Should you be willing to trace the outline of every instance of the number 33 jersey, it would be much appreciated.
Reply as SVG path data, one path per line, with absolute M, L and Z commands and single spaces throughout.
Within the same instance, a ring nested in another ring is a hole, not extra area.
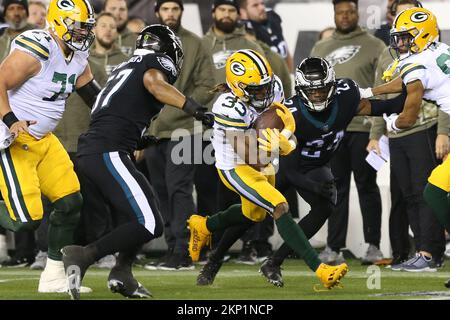
M 427 49 L 420 53 L 411 55 L 400 62 L 399 66 L 401 78 L 405 84 L 416 80 L 420 80 L 424 88 L 424 99 L 436 103 L 444 113 L 450 114 L 450 47 L 446 44 L 437 42 L 433 44 Z
M 216 162 L 215 164 L 218 169 L 225 170 L 230 170 L 236 167 L 236 165 L 245 163 L 237 154 L 234 150 L 233 146 L 227 141 L 226 131 L 244 131 L 249 129 L 260 113 L 252 107 L 248 106 L 237 98 L 233 93 L 229 92 L 219 96 L 215 102 L 212 109 L 215 119 L 213 129 L 213 135 L 211 139 L 215 154 Z M 274 102 L 284 103 L 284 92 L 281 84 L 281 80 L 275 74 L 274 93 Z
M 17 36 L 11 45 L 11 52 L 14 50 L 19 50 L 31 55 L 37 59 L 41 65 L 41 69 L 37 74 L 26 81 L 16 89 L 7 91 L 10 104 L 12 110 L 19 120 L 35 120 L 37 123 L 29 127 L 29 133 L 37 139 L 41 139 L 48 133 L 53 131 L 62 117 L 65 107 L 66 100 L 70 93 L 75 90 L 75 84 L 78 77 L 86 68 L 88 61 L 88 52 L 74 51 L 72 58 L 67 60 L 57 43 L 51 36 L 48 31 L 42 30 L 29 30 Z

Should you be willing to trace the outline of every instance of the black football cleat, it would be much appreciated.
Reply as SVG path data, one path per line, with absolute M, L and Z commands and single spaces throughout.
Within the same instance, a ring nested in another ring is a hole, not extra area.
M 110 290 L 114 293 L 118 293 L 124 296 L 124 297 L 136 299 L 143 298 L 148 298 L 152 297 L 152 295 L 149 290 L 148 290 L 133 277 L 132 273 L 118 268 L 114 267 L 111 271 L 109 275 L 107 285 Z
M 90 264 L 89 260 L 86 256 L 84 247 L 80 246 L 73 245 L 69 245 L 64 247 L 61 251 L 62 255 L 62 259 L 68 283 L 68 292 L 73 300 L 80 300 L 80 295 L 81 283 L 84 276 L 91 263 Z
M 197 278 L 197 285 L 202 286 L 212 285 L 214 281 L 216 276 L 222 265 L 222 260 L 221 262 L 217 262 L 209 258 L 208 259 L 205 265 L 204 265 Z
M 269 259 L 265 260 L 261 266 L 259 272 L 266 278 L 268 282 L 278 287 L 283 287 L 284 285 L 281 273 L 281 269 L 280 265 L 276 264 L 273 260 L 269 258 Z

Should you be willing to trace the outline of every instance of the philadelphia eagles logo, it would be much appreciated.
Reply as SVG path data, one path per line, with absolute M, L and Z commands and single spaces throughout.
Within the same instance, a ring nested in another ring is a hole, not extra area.
M 58 8 L 59 8 L 64 11 L 69 11 L 73 10 L 75 6 L 72 0 L 58 0 L 57 3 Z
M 334 51 L 325 57 L 325 58 L 333 67 L 337 64 L 342 64 L 347 62 L 353 58 L 359 51 L 361 47 L 362 46 L 354 45 L 350 45 L 348 46 L 344 46 Z
M 245 74 L 245 68 L 240 62 L 234 61 L 236 62 L 231 63 L 230 68 L 233 74 L 238 75 L 236 76 L 241 76 Z
M 420 11 L 412 14 L 410 19 L 411 19 L 412 22 L 414 22 L 418 23 L 426 21 L 428 18 L 428 14 L 424 12 L 420 12 Z
M 164 57 L 157 57 L 157 59 L 161 66 L 165 69 L 171 72 L 173 76 L 176 76 L 177 74 L 177 72 L 173 63 L 172 60 L 169 59 Z

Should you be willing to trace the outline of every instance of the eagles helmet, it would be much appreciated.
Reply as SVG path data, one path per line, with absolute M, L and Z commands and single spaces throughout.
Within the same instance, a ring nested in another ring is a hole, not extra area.
M 50 28 L 60 39 L 66 43 L 69 48 L 73 50 L 86 51 L 92 44 L 95 38 L 95 36 L 92 30 L 95 25 L 94 11 L 89 1 L 90 0 L 52 0 L 49 5 L 47 15 L 47 22 Z
M 317 112 L 321 112 L 327 109 L 335 94 L 336 86 L 335 71 L 328 62 L 328 61 L 319 57 L 310 57 L 305 59 L 297 66 L 295 76 L 295 89 L 297 94 L 307 107 L 312 111 Z
M 158 24 L 154 24 L 146 27 L 140 32 L 136 41 L 136 49 L 144 49 L 151 50 L 157 53 L 162 53 L 170 57 L 175 65 L 178 75 L 181 69 L 184 55 L 182 45 L 180 40 L 170 28 L 164 25 Z
M 227 59 L 225 68 L 226 74 L 226 82 L 231 91 L 241 100 L 258 110 L 261 111 L 269 107 L 272 103 L 274 99 L 274 76 L 270 65 L 265 58 L 255 51 L 248 49 L 243 50 L 239 50 L 234 53 Z
M 393 26 L 390 32 L 390 47 L 395 50 L 398 58 L 403 59 L 413 54 L 421 52 L 429 47 L 433 43 L 439 39 L 439 31 L 437 23 L 437 19 L 432 12 L 424 8 L 413 7 L 413 8 L 407 9 L 398 14 L 394 21 Z

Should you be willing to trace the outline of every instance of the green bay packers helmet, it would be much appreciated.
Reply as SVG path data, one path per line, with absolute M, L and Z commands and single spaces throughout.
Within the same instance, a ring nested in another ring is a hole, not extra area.
M 89 1 L 90 0 L 51 0 L 48 8 L 47 17 L 47 21 L 50 28 L 57 36 L 67 44 L 70 49 L 84 51 L 88 49 L 93 42 L 95 37 L 92 30 L 95 25 L 94 11 Z
M 274 76 L 270 65 L 265 58 L 255 51 L 248 49 L 236 51 L 226 60 L 226 82 L 231 91 L 242 101 L 257 109 L 262 110 L 267 108 L 272 104 L 274 97 Z
M 439 38 L 439 31 L 436 17 L 432 12 L 424 8 L 415 7 L 403 11 L 397 15 L 394 21 L 393 26 L 390 32 L 390 47 L 395 50 L 398 56 L 403 59 L 412 54 L 419 53 L 426 49 Z

